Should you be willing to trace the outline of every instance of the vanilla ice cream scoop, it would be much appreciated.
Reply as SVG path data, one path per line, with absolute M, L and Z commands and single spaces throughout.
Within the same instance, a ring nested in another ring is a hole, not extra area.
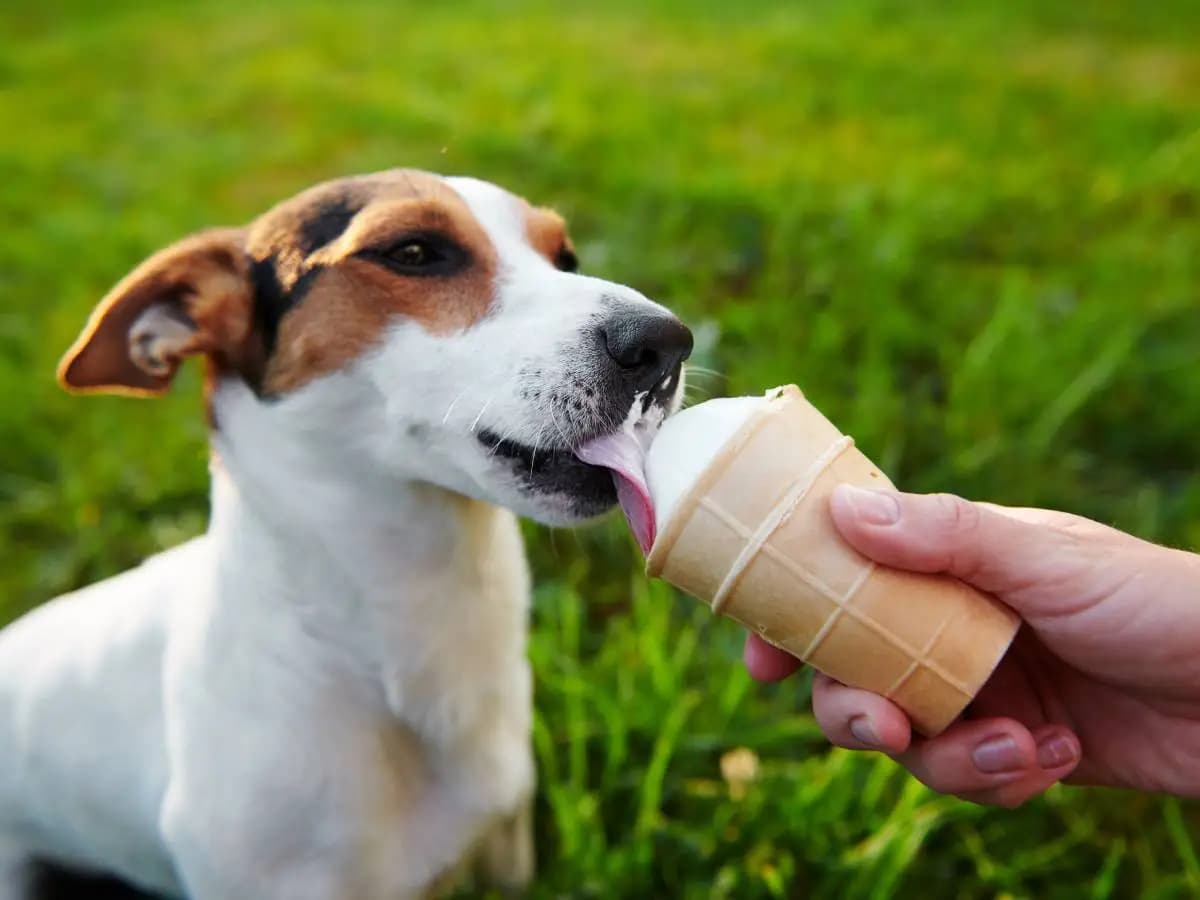
M 837 680 L 888 697 L 907 712 L 917 728 L 927 735 L 937 734 L 953 721 L 982 687 L 1018 630 L 1018 617 L 995 600 L 950 577 L 903 572 L 878 566 L 849 546 L 833 526 L 828 498 L 840 482 L 889 489 L 891 482 L 793 386 L 769 390 L 764 396 L 714 400 L 692 407 L 667 420 L 649 447 L 643 473 L 637 463 L 645 441 L 605 438 L 591 457 L 613 468 L 626 512 L 647 557 L 647 573 L 667 580 Z
M 697 481 L 723 446 L 736 435 L 749 418 L 766 404 L 766 397 L 736 397 L 714 399 L 682 411 L 665 421 L 646 454 L 645 470 L 647 487 L 657 522 L 664 523 L 670 519 L 680 500 Z

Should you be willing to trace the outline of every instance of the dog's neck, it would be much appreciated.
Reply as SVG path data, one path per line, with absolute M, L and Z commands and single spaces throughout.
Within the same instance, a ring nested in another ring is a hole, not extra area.
M 504 702 L 491 694 L 512 681 L 500 673 L 523 666 L 528 581 L 518 527 L 511 513 L 421 482 L 378 473 L 355 456 L 354 435 L 331 420 L 328 440 L 295 431 L 295 419 L 259 400 L 238 385 L 226 385 L 214 397 L 213 517 L 210 533 L 218 546 L 219 580 L 240 596 L 230 602 L 264 604 L 264 624 L 285 616 L 298 624 L 316 664 L 337 667 L 419 732 L 445 735 L 449 718 L 470 731 L 481 726 L 488 706 Z M 353 400 L 342 390 L 339 411 L 329 416 L 352 414 Z

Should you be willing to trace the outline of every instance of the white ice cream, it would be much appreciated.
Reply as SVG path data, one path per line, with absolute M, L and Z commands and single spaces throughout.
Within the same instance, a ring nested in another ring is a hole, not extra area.
M 736 433 L 750 416 L 762 408 L 768 401 L 765 395 L 714 399 L 686 409 L 667 419 L 652 442 L 646 457 L 645 471 L 658 533 L 664 529 L 678 503 L 720 450 Z

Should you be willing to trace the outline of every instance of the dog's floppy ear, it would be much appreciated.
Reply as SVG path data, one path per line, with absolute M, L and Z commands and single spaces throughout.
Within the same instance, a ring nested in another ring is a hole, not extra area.
M 242 231 L 235 229 L 213 229 L 185 239 L 151 256 L 118 284 L 94 310 L 82 334 L 64 356 L 57 370 L 60 383 L 68 390 L 80 392 L 104 392 L 150 396 L 165 392 L 184 357 L 204 352 L 218 363 L 243 371 L 261 362 L 262 346 L 254 330 L 252 261 L 244 251 Z

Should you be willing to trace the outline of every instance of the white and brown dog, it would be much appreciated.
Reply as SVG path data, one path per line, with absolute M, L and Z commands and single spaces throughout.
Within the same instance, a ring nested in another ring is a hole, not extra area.
M 319 185 L 276 207 L 245 228 L 205 232 L 167 248 L 141 265 L 105 298 L 59 369 L 70 390 L 161 394 L 186 355 L 204 356 L 212 434 L 212 518 L 208 533 L 118 576 L 54 600 L 0 632 L 0 899 L 36 897 L 34 870 L 44 863 L 81 873 L 105 873 L 144 890 L 196 900 L 361 900 L 425 896 L 469 860 L 482 857 L 491 879 L 519 887 L 531 878 L 531 682 L 525 652 L 529 583 L 515 512 L 546 523 L 569 525 L 606 511 L 616 500 L 611 473 L 578 460 L 574 450 L 641 417 L 659 418 L 678 404 L 691 335 L 671 314 L 630 288 L 579 274 L 562 219 L 486 182 L 391 170 Z

